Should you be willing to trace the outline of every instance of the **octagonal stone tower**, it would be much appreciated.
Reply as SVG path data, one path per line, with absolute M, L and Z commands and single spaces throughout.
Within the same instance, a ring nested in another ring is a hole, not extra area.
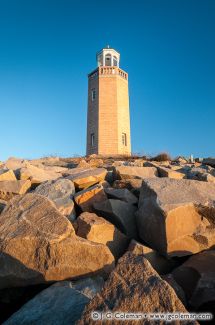
M 108 46 L 97 53 L 96 57 L 98 67 L 88 75 L 88 104 L 87 127 L 87 155 L 95 154 L 104 155 L 131 155 L 130 128 L 129 100 L 128 89 L 128 75 L 126 72 L 119 68 L 120 54 Z

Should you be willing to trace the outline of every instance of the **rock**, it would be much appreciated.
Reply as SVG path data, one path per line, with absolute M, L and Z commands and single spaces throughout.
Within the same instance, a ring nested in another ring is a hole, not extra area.
M 215 158 L 205 158 L 202 160 L 202 164 L 208 165 L 212 167 L 215 167 Z
M 146 161 L 143 163 L 143 167 L 153 167 L 157 168 L 160 164 L 160 162 L 154 161 Z
M 185 174 L 181 173 L 177 171 L 175 171 L 169 168 L 161 167 L 159 165 L 158 170 L 159 177 L 166 177 L 176 179 L 181 179 L 185 178 Z
M 25 166 L 27 162 L 27 160 L 17 158 L 13 157 L 11 157 L 5 162 L 5 166 L 6 168 L 14 170 L 14 171 L 23 167 L 25 167 Z
M 35 189 L 35 193 L 42 195 L 53 201 L 58 210 L 65 216 L 72 220 L 74 220 L 75 213 L 74 208 L 73 196 L 75 193 L 75 188 L 73 182 L 67 179 L 59 178 L 60 179 L 47 181 L 41 184 Z
M 174 290 L 179 299 L 184 305 L 185 306 L 187 306 L 187 301 L 185 293 L 181 286 L 176 282 L 172 274 L 164 274 L 166 275 L 162 275 L 162 279 L 166 281 Z
M 85 189 L 104 180 L 107 173 L 107 170 L 103 168 L 93 168 L 89 169 L 81 168 L 74 168 L 65 173 L 63 173 L 63 175 L 74 182 L 76 188 L 80 190 Z
M 0 213 L 3 211 L 7 203 L 5 200 L 1 200 L 0 198 Z
M 28 302 L 19 310 L 8 319 L 4 324 L 9 325 L 20 324 L 24 325 L 37 324 L 69 324 L 74 324 L 80 318 L 85 306 L 94 296 L 97 292 L 101 291 L 104 282 L 101 277 L 97 277 L 93 278 L 88 278 L 80 280 L 76 282 L 66 281 L 58 282 L 41 292 Z
M 215 183 L 215 177 L 210 174 L 206 171 L 206 169 L 198 167 L 199 168 L 193 168 L 187 171 L 187 178 L 190 179 L 202 181 Z
M 196 308 L 198 308 L 206 303 L 211 302 L 215 303 L 215 250 L 208 250 L 192 256 L 183 264 L 174 270 L 172 274 L 176 282 L 182 287 L 186 294 L 190 305 Z
M 136 159 L 134 162 L 134 166 L 139 167 L 144 167 L 144 165 L 146 161 L 145 159 Z
M 41 168 L 45 171 L 49 171 L 61 174 L 59 176 L 60 178 L 62 173 L 66 173 L 69 169 L 65 167 L 59 166 L 55 166 L 43 165 L 39 168 Z
M 136 204 L 138 201 L 137 197 L 133 194 L 127 189 L 120 189 L 106 188 L 105 191 L 106 195 L 107 193 L 108 198 L 118 199 L 131 204 Z
M 208 173 L 204 173 L 206 174 L 202 174 L 199 178 L 199 180 L 207 182 L 215 183 L 215 177 L 212 175 Z
M 30 163 L 35 165 L 42 164 L 49 166 L 57 166 L 59 164 L 60 160 L 60 158 L 56 156 L 51 156 L 49 157 L 45 157 L 37 159 L 30 160 Z
M 171 164 L 170 167 L 173 171 L 177 171 L 185 175 L 186 176 L 187 172 L 186 174 L 187 169 L 186 171 L 186 165 L 184 166 L 173 164 L 175 165 Z M 184 178 L 186 178 L 185 176 Z M 190 167 L 189 168 L 190 170 Z
M 204 158 L 198 157 L 196 159 L 195 157 L 195 162 L 202 163 L 203 159 Z
M 100 215 L 112 223 L 120 230 L 126 235 L 130 238 L 136 238 L 137 236 L 136 221 L 135 216 L 136 208 L 135 206 L 125 202 L 119 200 L 109 199 L 105 201 L 100 203 L 95 203 L 94 206 L 95 211 Z
M 77 166 L 77 168 L 90 168 L 90 165 L 87 161 L 86 163 L 86 160 L 82 159 Z
M 215 177 L 215 168 L 213 168 L 210 172 L 211 175 Z
M 174 161 L 175 162 L 179 163 L 180 164 L 186 164 L 188 162 L 184 157 L 180 156 L 179 156 L 175 158 Z
M 171 256 L 184 256 L 199 252 L 212 246 L 215 244 L 215 234 L 214 230 L 215 218 L 215 184 L 188 180 L 184 179 L 180 180 L 165 178 L 145 179 L 142 185 L 137 216 L 137 222 L 140 238 L 150 246 L 164 255 L 168 254 Z
M 89 240 L 94 242 L 101 243 L 108 246 L 110 250 L 117 260 L 121 256 L 122 256 L 126 249 L 130 240 L 123 234 L 112 224 L 103 218 L 98 216 L 93 213 L 84 212 L 77 218 L 76 223 L 76 234 L 81 237 Z
M 19 171 L 19 176 L 20 180 L 25 180 L 29 179 L 30 180 L 32 184 L 39 184 L 46 181 L 51 180 L 53 180 L 58 178 L 62 175 L 61 174 L 51 171 L 45 170 L 41 168 L 39 168 L 28 163 L 27 163 L 25 167 L 22 167 Z
M 41 284 L 37 285 L 24 287 L 17 287 L 1 289 L 0 292 L 0 324 L 4 324 L 4 320 L 5 321 L 18 310 L 26 303 L 31 299 L 49 286 L 51 285 L 49 284 Z
M 13 171 L 14 170 L 0 169 L 0 182 L 3 181 L 11 181 L 15 180 L 15 181 L 17 180 L 15 175 Z
M 139 197 L 140 191 L 140 189 L 142 185 L 142 179 L 125 179 L 123 180 L 118 180 L 114 181 L 113 186 L 113 188 L 126 188 L 132 192 L 135 196 Z
M 128 250 L 133 252 L 135 254 L 140 255 L 144 255 L 144 256 L 150 263 L 155 270 L 161 275 L 168 274 L 178 265 L 174 260 L 165 258 L 156 251 L 146 246 L 141 244 L 134 240 L 132 240 L 129 245 Z
M 113 186 L 113 188 L 126 188 L 130 191 L 134 190 L 138 190 L 140 191 L 142 184 L 143 180 L 141 179 L 135 178 L 131 179 L 133 178 L 129 179 L 122 179 L 114 181 Z
M 28 162 L 32 165 L 37 166 L 37 167 L 46 169 L 46 167 L 55 169 L 56 167 L 56 170 L 64 170 L 60 168 L 66 168 L 67 170 L 69 164 L 61 158 L 57 157 L 46 157 L 44 158 L 43 158 L 31 160 Z
M 158 168 L 152 167 L 142 167 L 118 166 L 120 167 L 115 167 L 115 171 L 118 178 L 121 179 L 129 179 L 127 178 L 136 179 L 134 178 L 141 179 L 150 178 L 158 176 L 157 169 Z
M 102 186 L 104 187 L 102 188 L 110 188 L 111 186 L 108 181 L 104 180 L 105 181 L 100 181 L 98 184 Z
M 101 156 L 97 154 L 92 154 L 87 157 L 90 159 L 96 159 Z
M 127 252 L 122 258 L 120 258 L 116 267 L 109 277 L 100 293 L 96 294 L 87 306 L 86 306 L 81 318 L 75 325 L 95 324 L 96 321 L 91 318 L 91 313 L 95 311 L 102 312 L 122 312 L 149 313 L 162 313 L 187 312 L 181 301 L 178 298 L 171 286 L 166 281 L 162 280 L 143 255 L 137 255 L 131 252 Z M 135 324 L 151 324 L 151 320 L 143 319 L 134 321 L 123 319 L 122 323 L 126 325 Z M 177 321 L 177 324 L 190 324 L 190 321 Z M 159 320 L 159 324 L 166 324 L 166 321 Z M 100 320 L 96 324 L 103 324 Z M 111 324 L 115 324 L 117 322 L 112 321 Z
M 92 212 L 94 211 L 93 206 L 93 204 L 97 202 L 101 202 L 108 199 L 105 193 L 102 185 L 95 185 L 93 186 L 88 188 L 84 190 L 78 192 L 74 197 L 74 199 L 76 203 L 81 209 L 84 212 Z
M 32 285 L 49 281 L 58 281 L 96 273 L 100 273 L 106 276 L 113 266 L 114 258 L 108 248 L 104 245 L 88 241 L 75 235 L 74 228 L 67 218 L 63 216 L 49 199 L 38 194 L 30 193 L 22 196 L 18 196 L 13 198 L 1 214 L 0 223 L 0 288 Z
M 103 167 L 103 163 L 104 164 L 102 159 L 97 158 L 93 158 L 89 160 L 88 163 L 90 166 L 91 167 L 95 168 L 102 167 Z
M 105 179 L 108 183 L 112 184 L 114 182 L 116 174 L 115 176 L 115 174 L 113 170 L 107 169 L 107 173 Z
M 114 167 L 122 166 L 125 165 L 125 161 L 114 161 L 112 165 Z
M 28 180 L 12 180 L 10 181 L 1 181 L 0 184 L 0 199 L 6 200 L 6 201 L 12 198 L 14 195 L 19 194 L 23 194 L 27 192 L 27 191 L 31 186 L 31 182 Z

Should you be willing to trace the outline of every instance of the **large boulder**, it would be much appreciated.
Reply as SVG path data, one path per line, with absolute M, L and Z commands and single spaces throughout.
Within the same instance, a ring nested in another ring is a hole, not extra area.
M 46 169 L 47 168 L 51 168 L 55 169 L 59 171 L 60 170 L 64 170 L 68 168 L 68 163 L 61 158 L 57 157 L 44 157 L 46 158 L 35 159 L 27 161 L 32 165 L 42 168 Z
M 139 158 L 140 159 L 135 159 L 134 164 L 134 166 L 139 167 L 144 167 L 144 165 L 146 161 L 147 160 L 143 159 Z
M 108 171 L 104 168 L 75 168 L 70 170 L 65 173 L 63 173 L 63 175 L 74 182 L 76 188 L 80 190 L 85 189 L 104 180 Z
M 0 198 L 0 213 L 3 211 L 7 203 L 5 200 L 1 200 Z
M 215 167 L 215 158 L 210 158 L 212 157 L 208 158 L 204 158 L 202 162 L 203 164 L 208 165 L 212 167 Z
M 37 185 L 43 182 L 50 180 L 56 179 L 60 177 L 62 175 L 54 171 L 52 171 L 44 170 L 43 168 L 39 168 L 28 163 L 26 163 L 26 166 L 19 169 L 19 179 L 21 180 L 25 180 L 29 179 L 30 180 L 32 184 L 36 184 Z
M 215 244 L 215 232 L 214 228 L 215 218 L 215 184 L 188 180 L 184 179 L 180 180 L 165 178 L 152 179 L 144 180 L 142 185 L 137 216 L 137 220 L 139 235 L 148 245 L 163 254 L 168 254 L 172 256 L 181 256 L 188 255 L 199 252 Z
M 122 256 L 126 249 L 130 240 L 122 233 L 112 224 L 103 218 L 98 216 L 94 213 L 83 212 L 77 219 L 75 223 L 76 234 L 81 237 L 89 240 L 94 242 L 101 243 L 108 246 L 110 250 L 117 260 L 121 256 Z
M 93 210 L 93 204 L 97 202 L 101 202 L 108 199 L 107 198 L 107 197 L 104 191 L 104 190 L 103 186 L 98 184 L 81 191 L 75 194 L 74 199 L 76 203 L 81 209 L 82 211 L 87 212 L 92 212 Z
M 172 168 L 168 168 L 159 166 L 158 169 L 158 173 L 159 177 L 166 177 L 176 179 L 181 179 L 185 178 L 185 174 L 171 169 Z
M 156 168 L 162 164 L 163 164 L 163 162 L 151 161 L 146 161 L 144 162 L 143 163 L 143 167 L 155 167 Z M 168 164 L 169 166 L 169 162 L 167 162 Z
M 17 180 L 15 175 L 13 171 L 14 170 L 4 169 L 0 169 L 0 182 L 3 181 L 10 181 Z
M 119 189 L 124 188 L 126 188 L 132 192 L 135 196 L 139 197 L 140 190 L 142 185 L 142 179 L 124 179 L 122 180 L 115 180 L 113 184 L 113 188 Z
M 187 178 L 190 179 L 202 181 L 215 183 L 215 177 L 211 174 L 204 168 L 199 167 L 195 167 L 187 171 Z
M 136 217 L 135 219 L 136 208 L 134 205 L 124 202 L 120 200 L 110 199 L 107 200 L 99 203 L 94 203 L 94 208 L 98 215 L 102 216 L 103 217 L 113 224 L 127 236 L 130 238 L 137 238 Z
M 27 191 L 31 186 L 31 182 L 28 180 L 12 180 L 10 181 L 1 181 L 0 184 L 0 199 L 6 200 L 6 201 L 10 199 L 15 195 L 19 194 L 23 194 L 27 192 Z
M 115 167 L 115 172 L 117 176 L 118 179 L 136 179 L 134 178 L 141 179 L 150 178 L 158 176 L 157 168 L 153 167 L 144 167 L 126 166 L 117 166 L 119 167 Z
M 23 286 L 51 281 L 57 281 L 100 272 L 105 275 L 110 271 L 113 266 L 114 258 L 107 246 L 100 244 L 91 242 L 75 235 L 74 229 L 70 221 L 59 212 L 52 201 L 38 194 L 29 193 L 25 195 L 13 198 L 1 214 L 0 223 L 0 288 Z
M 174 161 L 175 162 L 181 164 L 185 164 L 189 161 L 188 160 L 181 156 L 179 156 L 175 158 Z
M 89 163 L 90 167 L 98 168 L 99 167 L 103 167 L 104 163 L 102 159 L 98 158 L 92 158 L 88 160 L 88 165 Z
M 82 159 L 77 166 L 77 168 L 90 168 L 90 164 L 85 161 L 87 160 Z
M 211 175 L 215 177 L 215 168 L 212 168 L 212 170 L 210 172 Z
M 28 161 L 23 159 L 12 157 L 11 157 L 4 163 L 6 164 L 4 164 L 6 168 L 14 170 L 14 171 L 23 167 L 25 167 L 25 166 L 27 162 Z
M 106 195 L 107 193 L 108 198 L 118 199 L 131 204 L 136 204 L 138 201 L 137 197 L 127 189 L 126 188 L 118 189 L 110 188 L 106 188 L 105 191 Z
M 99 313 L 104 313 L 104 317 L 106 312 L 129 313 L 172 313 L 176 312 L 185 313 L 187 312 L 184 306 L 175 293 L 175 292 L 167 282 L 161 279 L 157 273 L 152 267 L 144 255 L 137 255 L 131 252 L 127 252 L 122 258 L 120 258 L 116 267 L 109 277 L 100 293 L 95 295 L 94 297 L 86 307 L 80 321 L 77 322 L 77 325 L 91 324 L 95 324 L 95 320 L 97 320 L 96 324 L 102 324 L 106 320 L 101 321 Z M 124 318 L 122 322 L 119 321 L 120 325 L 122 323 L 126 325 L 131 324 L 151 324 L 152 320 L 148 319 L 133 320 Z M 190 321 L 178 321 L 174 324 L 190 324 Z M 158 320 L 159 324 L 166 324 L 166 320 Z M 112 320 L 111 324 L 117 323 L 117 321 Z M 91 319 L 93 315 L 95 319 Z
M 185 292 L 184 291 L 181 286 L 177 283 L 172 274 L 173 273 L 168 273 L 170 274 L 166 274 L 162 275 L 162 279 L 166 281 L 174 290 L 180 300 L 184 305 L 186 307 L 188 305 Z
M 75 324 L 76 321 L 80 319 L 85 306 L 93 298 L 96 293 L 101 291 L 104 281 L 101 277 L 95 277 L 93 278 L 88 278 L 80 280 L 76 282 L 66 281 L 58 282 L 41 292 L 32 299 L 22 306 L 23 307 L 10 317 L 4 324 L 9 325 L 20 324 L 24 325 L 37 324 L 49 324 L 68 325 Z
M 192 256 L 183 264 L 179 267 L 174 270 L 172 274 L 177 283 L 182 287 L 185 292 L 190 305 L 196 308 L 198 308 L 209 303 L 213 303 L 215 308 L 215 250 L 208 250 Z
M 75 215 L 73 197 L 75 193 L 75 188 L 73 182 L 67 179 L 61 178 L 60 178 L 56 180 L 51 180 L 43 183 L 38 186 L 35 190 L 35 193 L 42 195 L 53 201 L 60 212 L 65 216 L 73 220 Z
M 49 284 L 42 284 L 30 286 L 23 287 L 12 287 L 8 288 L 0 289 L 0 324 L 4 324 L 4 320 L 5 321 L 14 313 L 18 310 L 27 302 L 31 299 L 49 286 L 50 286 L 50 282 Z
M 167 274 L 173 270 L 176 266 L 178 266 L 177 262 L 172 259 L 168 258 L 166 258 L 158 253 L 158 252 L 150 248 L 145 245 L 143 245 L 138 242 L 134 240 L 131 240 L 128 250 L 133 252 L 135 254 L 144 255 L 144 256 L 150 263 L 155 270 L 161 275 Z
M 45 170 L 43 171 L 50 171 L 55 172 L 60 174 L 59 176 L 60 178 L 61 174 L 67 172 L 69 169 L 65 167 L 57 166 L 56 166 L 43 165 L 39 167 Z

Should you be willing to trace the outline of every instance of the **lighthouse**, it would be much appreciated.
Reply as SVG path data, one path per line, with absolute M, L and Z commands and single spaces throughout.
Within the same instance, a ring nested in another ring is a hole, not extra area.
M 130 124 L 129 102 L 128 81 L 128 74 L 120 68 L 120 53 L 113 49 L 107 46 L 96 54 L 97 68 L 88 74 L 88 101 L 87 124 L 87 155 L 96 154 L 105 156 L 124 155 L 131 155 Z

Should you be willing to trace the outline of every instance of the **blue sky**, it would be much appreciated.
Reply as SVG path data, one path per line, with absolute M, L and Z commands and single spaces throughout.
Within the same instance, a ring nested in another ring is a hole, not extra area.
M 0 161 L 10 156 L 31 158 L 49 155 L 71 156 L 77 154 L 85 154 L 87 99 L 87 74 L 96 67 L 95 53 L 107 44 L 121 52 L 121 68 L 129 73 L 130 108 L 131 120 L 132 149 L 133 153 L 155 154 L 161 151 L 167 151 L 174 156 L 178 155 L 215 156 L 215 0 L 110 0 L 104 1 L 70 0 L 0 0 Z

